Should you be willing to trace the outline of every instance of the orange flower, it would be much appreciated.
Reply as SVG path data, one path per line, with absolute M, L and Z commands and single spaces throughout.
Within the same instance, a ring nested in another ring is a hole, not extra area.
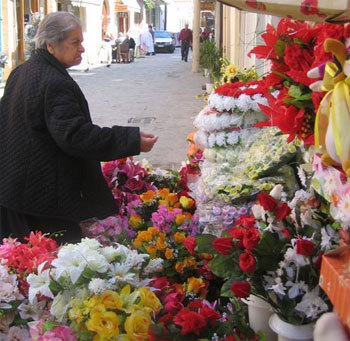
M 193 142 L 194 138 L 195 132 L 192 132 L 187 135 L 187 139 L 189 142 Z
M 159 232 L 159 230 L 154 227 L 149 227 L 147 231 L 148 231 L 153 235 L 151 236 L 156 236 Z
M 210 260 L 213 258 L 213 255 L 208 253 L 201 253 L 199 256 L 201 259 Z
M 173 250 L 168 248 L 167 248 L 165 252 L 165 255 L 166 259 L 170 260 L 171 259 L 173 258 Z
M 149 245 L 146 249 L 147 253 L 151 255 L 155 255 L 157 253 L 157 249 L 156 246 L 152 245 Z
M 143 221 L 141 217 L 142 216 L 136 215 L 132 215 L 129 219 L 129 225 L 135 229 L 137 229 L 141 227 L 142 227 L 143 223 Z
M 191 268 L 193 268 L 197 266 L 197 263 L 195 257 L 186 257 L 184 260 L 184 265 L 189 268 L 193 267 Z
M 185 239 L 185 235 L 184 233 L 176 232 L 174 235 L 174 239 L 176 243 L 180 244 L 183 243 L 184 239 Z
M 180 224 L 181 226 L 186 218 L 186 216 L 182 214 L 177 214 L 175 218 L 176 225 L 180 226 Z
M 153 237 L 151 233 L 152 232 L 146 231 L 142 231 L 138 233 L 138 238 L 141 238 L 139 239 L 145 242 L 150 242 L 153 238 Z
M 140 239 L 136 238 L 133 242 L 134 246 L 138 249 L 142 247 L 142 241 Z
M 174 206 L 178 201 L 178 197 L 176 193 L 169 193 L 166 198 L 167 203 L 168 202 L 167 206 Z
M 183 268 L 183 263 L 179 261 L 175 264 L 175 270 L 180 273 L 183 272 L 184 266 Z
M 190 145 L 187 151 L 187 156 L 190 157 L 194 156 L 198 151 L 198 148 L 194 143 L 190 142 Z
M 192 292 L 196 294 L 200 292 L 200 290 L 206 287 L 206 285 L 201 278 L 199 278 L 192 277 L 188 279 L 188 283 L 187 290 L 188 292 Z
M 154 200 L 155 196 L 155 192 L 151 190 L 148 191 L 140 195 L 140 199 L 145 203 L 148 204 L 152 202 Z
M 161 251 L 162 250 L 166 249 L 167 247 L 167 246 L 158 236 L 156 244 L 156 248 Z
M 192 218 L 192 214 L 186 211 L 182 213 L 185 215 L 186 219 L 187 220 L 191 220 Z
M 163 189 L 158 189 L 158 195 L 163 199 L 165 199 L 168 194 L 170 193 L 169 188 L 161 188 Z

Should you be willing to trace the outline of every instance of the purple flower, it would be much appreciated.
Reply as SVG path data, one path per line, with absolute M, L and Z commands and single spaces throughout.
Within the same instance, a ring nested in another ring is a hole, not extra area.
M 214 207 L 213 209 L 213 213 L 216 217 L 217 216 L 221 214 L 221 209 L 218 207 Z

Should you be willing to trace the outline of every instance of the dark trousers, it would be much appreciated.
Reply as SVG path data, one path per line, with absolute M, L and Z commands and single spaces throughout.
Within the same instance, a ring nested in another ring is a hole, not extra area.
M 190 41 L 186 40 L 182 40 L 181 43 L 181 52 L 182 60 L 186 61 L 187 63 L 189 50 L 190 45 Z
M 78 222 L 55 218 L 47 217 L 41 217 L 33 216 L 14 211 L 10 209 L 0 206 L 0 243 L 2 239 L 10 237 L 17 238 L 21 241 L 23 241 L 25 236 L 29 236 L 31 231 L 41 231 L 48 234 L 48 236 L 56 240 L 58 244 L 62 244 L 68 242 L 72 243 L 80 241 L 82 237 L 81 230 Z

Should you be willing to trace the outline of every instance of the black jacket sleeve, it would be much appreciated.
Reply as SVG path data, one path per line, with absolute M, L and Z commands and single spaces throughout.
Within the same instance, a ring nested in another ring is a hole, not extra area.
M 140 154 L 140 132 L 138 127 L 124 127 L 120 126 L 106 127 L 101 127 L 92 123 L 87 103 L 83 95 L 78 86 L 69 80 L 61 82 L 54 82 L 48 85 L 45 91 L 45 118 L 48 129 L 52 137 L 58 146 L 66 153 L 75 157 L 103 161 L 107 161 L 134 155 Z

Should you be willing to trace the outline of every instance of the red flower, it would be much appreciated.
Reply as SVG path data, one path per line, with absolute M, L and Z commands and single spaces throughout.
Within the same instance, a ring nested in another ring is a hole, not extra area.
M 322 261 L 322 257 L 324 253 L 324 251 L 321 251 L 313 265 L 313 267 L 317 270 L 319 270 L 321 266 Z
M 200 309 L 199 313 L 200 313 L 201 317 L 202 316 L 207 320 L 208 320 L 211 326 L 213 326 L 213 325 L 216 321 L 220 319 L 221 315 L 214 310 L 205 305 Z
M 243 241 L 244 235 L 246 231 L 246 229 L 241 227 L 240 228 L 236 227 L 234 227 L 228 231 L 234 238 L 235 239 L 238 241 L 236 245 L 238 249 L 244 249 Z
M 190 333 L 194 333 L 199 337 L 202 331 L 207 325 L 205 318 L 199 314 L 195 312 L 189 310 L 185 308 L 183 308 L 174 318 L 173 320 L 175 324 L 181 327 L 182 327 L 182 335 L 186 335 Z
M 242 271 L 244 272 L 251 273 L 255 271 L 256 265 L 256 261 L 255 257 L 252 254 L 245 252 L 241 254 L 239 261 L 239 265 Z
M 193 300 L 195 301 L 191 301 L 188 305 L 189 308 L 195 309 L 202 308 L 203 306 L 203 301 L 199 300 Z
M 255 217 L 253 216 L 242 216 L 237 220 L 236 220 L 234 225 L 237 226 L 241 225 L 242 226 L 246 228 L 253 228 L 255 225 Z
M 236 297 L 241 298 L 245 298 L 249 296 L 250 292 L 250 283 L 248 282 L 241 282 L 237 281 L 232 284 L 230 289 L 234 294 Z
M 213 243 L 213 247 L 220 253 L 224 255 L 228 255 L 229 254 L 228 251 L 232 249 L 233 249 L 233 238 L 231 237 L 225 237 L 223 238 L 216 238 Z
M 301 4 L 301 13 L 305 14 L 306 15 L 317 15 L 318 13 L 318 0 L 304 0 Z
M 221 341 L 236 341 L 236 338 L 233 336 L 231 335 L 222 339 L 219 340 Z
M 178 312 L 182 309 L 183 309 L 183 305 L 180 301 L 176 300 L 171 300 L 173 301 L 167 301 L 169 302 L 165 303 L 164 308 L 165 311 L 172 314 L 172 315 L 177 313 Z
M 191 255 L 193 255 L 195 254 L 196 240 L 194 237 L 188 237 L 184 239 L 183 243 L 186 248 Z
M 310 256 L 312 256 L 314 249 L 316 245 L 312 242 L 308 240 L 300 238 L 299 238 L 296 243 L 296 253 L 299 254 L 309 257 Z
M 258 244 L 260 239 L 258 230 L 254 228 L 251 228 L 245 232 L 243 239 L 243 244 L 246 249 L 251 251 L 252 249 L 256 248 Z
M 159 322 L 162 322 L 166 325 L 172 323 L 174 315 L 172 313 L 168 312 L 168 313 L 159 318 Z
M 259 202 L 260 205 L 267 211 L 273 212 L 277 204 L 277 201 L 273 197 L 268 194 L 264 192 L 262 192 L 258 194 L 257 198 Z
M 287 203 L 283 203 L 277 207 L 274 211 L 274 214 L 278 222 L 279 221 L 280 221 L 286 217 L 291 213 L 291 210 Z
M 264 5 L 263 3 L 256 1 L 258 0 L 246 0 L 246 5 L 253 8 L 261 11 L 265 11 L 266 9 L 265 3 Z

